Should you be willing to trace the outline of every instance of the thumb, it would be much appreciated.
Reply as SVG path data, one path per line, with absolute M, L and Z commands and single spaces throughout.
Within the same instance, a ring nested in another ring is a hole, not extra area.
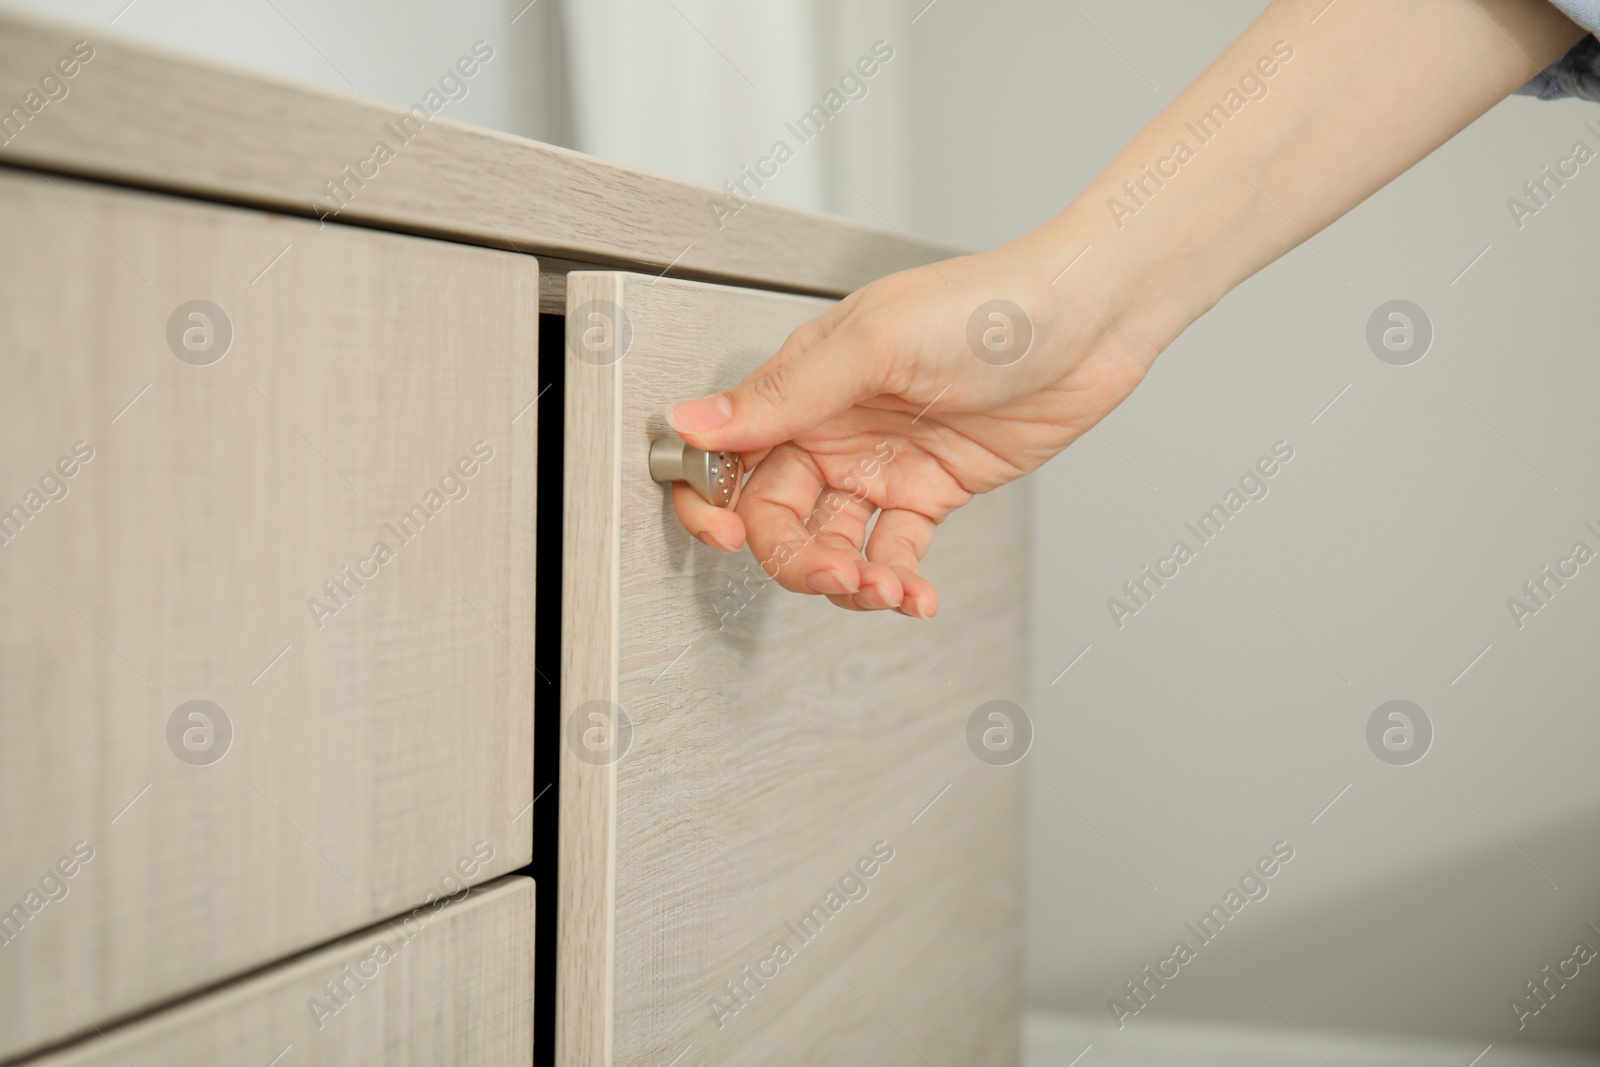
M 831 338 L 790 359 L 761 368 L 730 391 L 670 405 L 666 416 L 675 431 L 692 445 L 710 451 L 751 452 L 770 448 L 799 436 L 863 400 L 880 394 L 885 375 L 877 360 L 884 358 L 860 347 Z

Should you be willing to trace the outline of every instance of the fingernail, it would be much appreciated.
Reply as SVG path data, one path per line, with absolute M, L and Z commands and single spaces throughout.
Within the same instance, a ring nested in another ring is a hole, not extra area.
M 827 595 L 841 595 L 858 592 L 836 571 L 830 570 L 820 570 L 808 576 L 805 580 L 806 587 L 817 593 Z
M 731 552 L 735 550 L 732 547 L 726 544 L 709 531 L 698 535 L 698 539 L 708 546 L 723 552 Z
M 726 394 L 719 393 L 714 395 L 671 405 L 667 410 L 666 416 L 673 429 L 681 435 L 690 434 L 701 434 L 718 429 L 727 424 L 732 417 L 731 401 Z
M 863 589 L 856 599 L 857 606 L 869 610 L 876 610 L 900 608 L 901 602 L 890 598 L 880 586 L 870 586 Z

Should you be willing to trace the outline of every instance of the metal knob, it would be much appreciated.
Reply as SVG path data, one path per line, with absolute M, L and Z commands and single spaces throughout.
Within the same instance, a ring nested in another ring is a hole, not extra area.
M 676 437 L 653 439 L 649 453 L 649 466 L 652 479 L 660 483 L 685 482 L 714 506 L 727 507 L 732 503 L 743 474 L 742 462 L 738 455 L 725 452 L 709 453 L 689 445 Z

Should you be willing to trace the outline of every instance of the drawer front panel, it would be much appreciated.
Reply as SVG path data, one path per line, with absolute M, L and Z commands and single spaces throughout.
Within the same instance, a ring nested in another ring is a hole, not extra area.
M 531 855 L 537 264 L 530 257 L 267 215 L 0 169 L 0 224 L 8 249 L 0 271 L 0 604 L 0 966 L 0 1059 L 336 937 L 468 882 L 518 869 Z
M 510 1067 L 529 1063 L 532 1049 L 534 918 L 533 882 L 513 877 L 465 890 L 465 896 L 418 909 L 291 962 L 131 1024 L 87 1037 L 71 1048 L 32 1062 L 38 1067 L 211 1067 L 223 1064 L 326 1067 Z
M 765 580 L 753 557 L 717 554 L 686 535 L 648 471 L 648 440 L 667 435 L 665 404 L 728 387 L 776 350 L 791 330 L 827 306 L 819 300 L 603 271 L 568 275 L 561 848 L 558 1062 L 567 1067 L 654 1062 L 711 1064 L 918 1063 L 917 1048 L 942 1063 L 1016 1064 L 1021 990 L 1022 763 L 997 767 L 968 744 L 972 717 L 988 700 L 1024 700 L 1029 526 L 1026 490 L 1016 486 L 978 501 L 946 523 L 925 567 L 942 594 L 937 620 L 841 612 L 821 598 L 794 596 Z

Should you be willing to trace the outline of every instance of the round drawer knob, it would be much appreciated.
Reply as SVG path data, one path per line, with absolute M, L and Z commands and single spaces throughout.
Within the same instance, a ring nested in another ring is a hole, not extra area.
M 725 452 L 706 452 L 673 437 L 652 440 L 649 453 L 650 477 L 660 483 L 685 482 L 714 506 L 727 507 L 732 503 L 741 482 L 743 473 L 742 461 L 737 454 Z

